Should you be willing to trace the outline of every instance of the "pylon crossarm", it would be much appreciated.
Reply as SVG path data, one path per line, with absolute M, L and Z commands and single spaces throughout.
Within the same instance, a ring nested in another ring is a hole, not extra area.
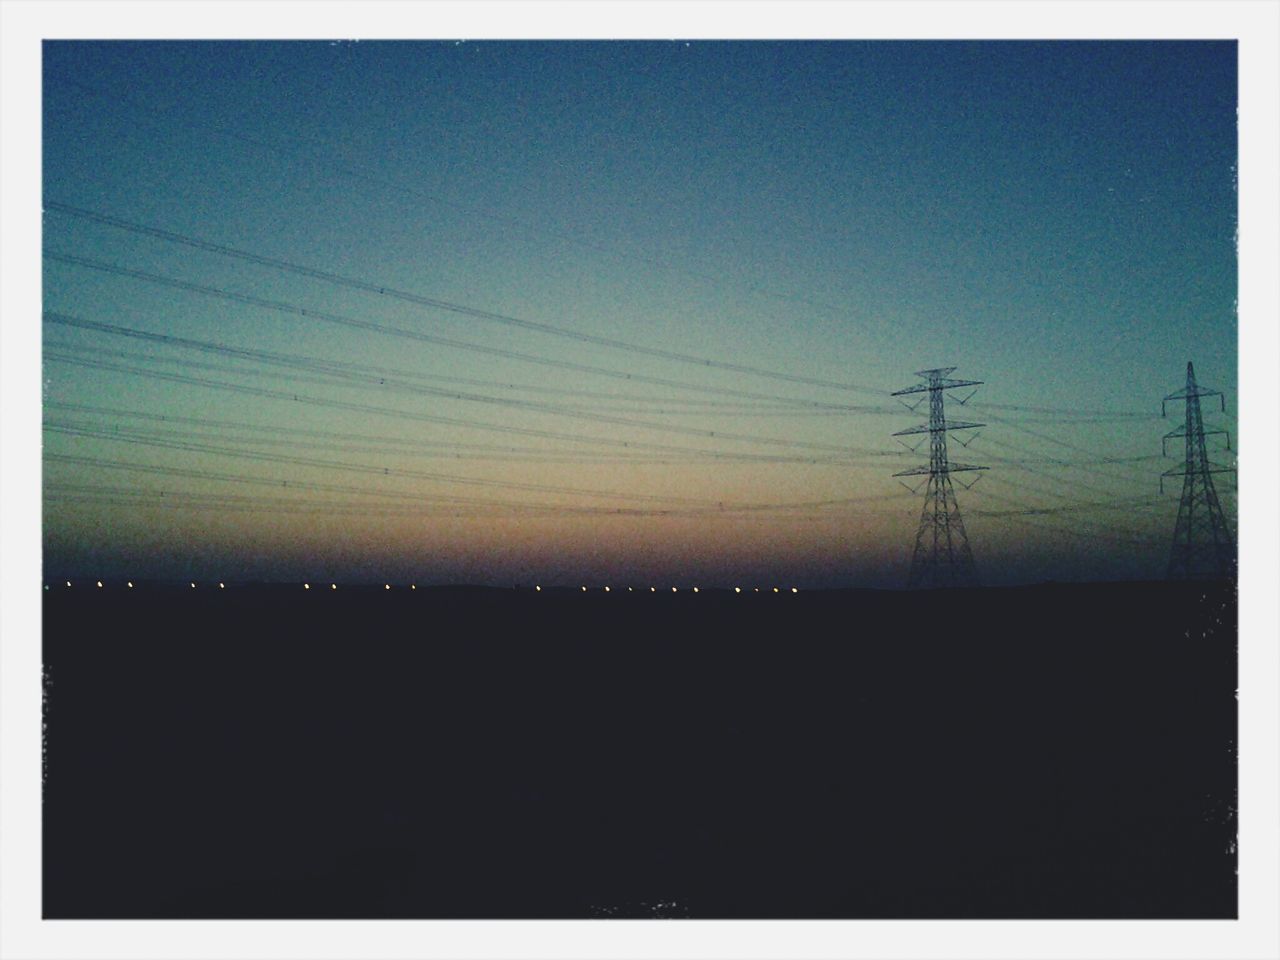
M 984 381 L 976 381 L 948 379 L 938 381 L 937 386 L 947 390 L 973 386 L 974 387 L 983 385 Z
M 983 423 L 975 423 L 963 421 L 944 421 L 937 424 L 926 424 L 895 432 L 895 437 L 913 434 L 942 432 L 950 430 L 973 429 L 987 426 Z
M 948 398 L 961 405 L 966 404 L 978 391 L 975 389 L 962 399 L 948 394 Z
M 914 375 L 928 379 L 933 378 L 942 378 L 956 369 L 955 365 L 943 368 L 935 368 L 927 370 L 916 371 Z
M 1223 397 L 1222 403 L 1225 409 L 1225 399 L 1221 391 L 1201 387 L 1197 386 L 1193 386 L 1173 393 L 1164 397 L 1164 401 L 1183 399 L 1215 395 Z
M 935 390 L 947 390 L 970 386 L 981 386 L 983 381 L 972 381 L 948 379 L 939 379 L 892 392 L 890 396 L 898 396 Z M 928 371 L 917 374 L 922 376 L 929 372 Z
M 1185 425 L 1184 425 L 1164 435 L 1164 440 L 1173 439 L 1188 436 Z M 1192 433 L 1206 435 L 1227 434 L 1226 429 L 1216 428 L 1202 428 Z
M 944 467 L 935 469 L 931 466 L 919 466 L 893 474 L 895 477 L 936 474 L 941 475 L 958 472 L 985 470 L 989 467 L 953 463 L 949 463 Z
M 896 438 L 901 436 L 931 432 L 929 425 L 922 425 L 920 426 L 906 429 L 893 433 L 892 436 Z
M 1167 477 L 1197 475 L 1205 473 L 1217 473 L 1236 472 L 1236 467 L 1217 464 L 1206 460 L 1202 465 L 1193 467 L 1189 470 L 1185 465 L 1181 468 L 1167 470 L 1161 475 Z

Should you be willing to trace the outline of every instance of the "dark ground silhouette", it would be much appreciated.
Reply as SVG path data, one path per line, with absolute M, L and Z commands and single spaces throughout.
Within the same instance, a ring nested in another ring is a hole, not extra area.
M 605 593 L 458 589 L 304 591 L 299 587 L 49 589 L 43 626 L 48 701 L 44 834 L 44 915 L 49 918 L 993 918 L 1227 918 L 1235 916 L 1236 605 L 1231 587 L 1130 583 L 919 593 L 836 591 L 776 595 Z

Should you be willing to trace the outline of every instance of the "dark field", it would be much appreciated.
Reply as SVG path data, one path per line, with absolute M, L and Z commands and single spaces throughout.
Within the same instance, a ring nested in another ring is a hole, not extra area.
M 1227 918 L 1236 916 L 1235 835 L 1236 631 L 1234 590 L 1223 586 L 1124 584 L 995 589 L 953 593 L 645 594 L 452 589 L 163 588 L 49 589 L 44 607 L 48 750 L 44 818 L 44 915 L 49 918 L 567 918 L 656 916 L 704 918 Z

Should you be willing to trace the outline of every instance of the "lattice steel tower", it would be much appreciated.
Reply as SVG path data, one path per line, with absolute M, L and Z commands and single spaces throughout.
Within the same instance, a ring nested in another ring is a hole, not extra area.
M 1162 416 L 1166 414 L 1165 404 L 1171 400 L 1185 400 L 1185 422 L 1182 427 L 1165 435 L 1161 444 L 1167 456 L 1167 440 L 1185 437 L 1185 462 L 1182 468 L 1166 471 L 1161 477 L 1161 492 L 1164 477 L 1182 476 L 1184 480 L 1167 573 L 1168 579 L 1228 579 L 1234 577 L 1236 569 L 1236 550 L 1212 480 L 1212 473 L 1232 472 L 1234 468 L 1213 463 L 1207 456 L 1205 437 L 1212 434 L 1226 434 L 1223 429 L 1205 429 L 1201 416 L 1200 397 L 1218 395 L 1224 412 L 1226 400 L 1220 391 L 1204 388 L 1196 383 L 1192 363 L 1188 361 L 1185 388 L 1167 396 L 1162 403 Z M 1227 435 L 1227 450 L 1231 440 Z
M 912 394 L 927 394 L 929 403 L 929 423 L 893 433 L 894 438 L 918 434 L 929 434 L 929 465 L 898 472 L 894 477 L 927 476 L 925 500 L 915 541 L 908 583 L 908 589 L 973 586 L 978 582 L 971 550 L 957 503 L 951 477 L 951 473 L 985 470 L 987 467 L 949 462 L 947 448 L 947 431 L 975 429 L 985 424 L 946 420 L 944 413 L 944 395 L 947 390 L 979 386 L 983 382 L 949 379 L 954 366 L 916 372 L 925 382 L 890 394 L 899 398 Z M 957 403 L 964 404 L 976 393 L 976 388 L 963 399 L 952 397 Z M 914 404 L 899 400 L 913 410 L 919 407 L 923 397 Z

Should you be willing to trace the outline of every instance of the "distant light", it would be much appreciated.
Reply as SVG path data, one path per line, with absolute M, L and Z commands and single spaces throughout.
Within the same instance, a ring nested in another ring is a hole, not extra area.
M 603 588 L 605 592 L 610 592 L 611 588 L 607 585 Z
M 103 585 L 102 581 L 98 580 L 97 582 L 96 580 L 96 585 L 99 589 L 103 587 Z
M 67 581 L 65 582 L 67 587 L 71 587 L 72 585 L 71 581 Z
M 542 588 L 541 587 L 540 585 L 535 585 L 535 590 L 536 592 L 540 592 Z
M 672 592 L 677 592 L 678 590 L 679 589 L 675 586 L 672 586 Z
M 773 590 L 774 593 L 778 593 L 779 592 L 779 588 L 778 587 L 774 587 Z
M 581 587 L 581 591 L 584 592 L 588 591 L 587 590 L 587 588 L 585 585 Z
M 656 592 L 656 587 L 651 586 L 651 589 L 650 587 L 651 592 Z
M 49 585 L 47 584 L 44 585 L 44 590 L 49 590 Z
M 225 583 L 221 582 L 219 582 L 219 589 L 225 589 Z
M 335 583 L 331 583 L 331 590 L 336 590 L 337 588 Z
M 758 587 L 754 587 L 756 588 L 753 588 L 754 592 L 759 592 L 759 588 Z
M 385 590 L 390 590 L 391 588 L 392 587 L 388 584 L 385 584 L 384 587 Z
M 629 586 L 628 587 L 628 592 L 633 592 L 633 587 Z
M 196 586 L 196 584 L 195 582 L 191 582 L 190 585 L 193 590 Z
M 794 594 L 798 593 L 798 589 L 796 587 L 792 587 L 790 591 Z
M 692 588 L 693 593 L 698 593 L 700 589 L 696 586 Z
M 411 590 L 416 590 L 416 584 L 411 584 Z
M 128 581 L 127 583 L 127 587 L 131 589 L 135 586 L 134 585 L 132 581 Z
M 741 587 L 735 586 L 734 591 L 739 594 L 741 593 Z
M 303 584 L 305 590 L 309 590 L 310 588 L 310 584 L 308 583 L 304 583 L 304 586 Z

